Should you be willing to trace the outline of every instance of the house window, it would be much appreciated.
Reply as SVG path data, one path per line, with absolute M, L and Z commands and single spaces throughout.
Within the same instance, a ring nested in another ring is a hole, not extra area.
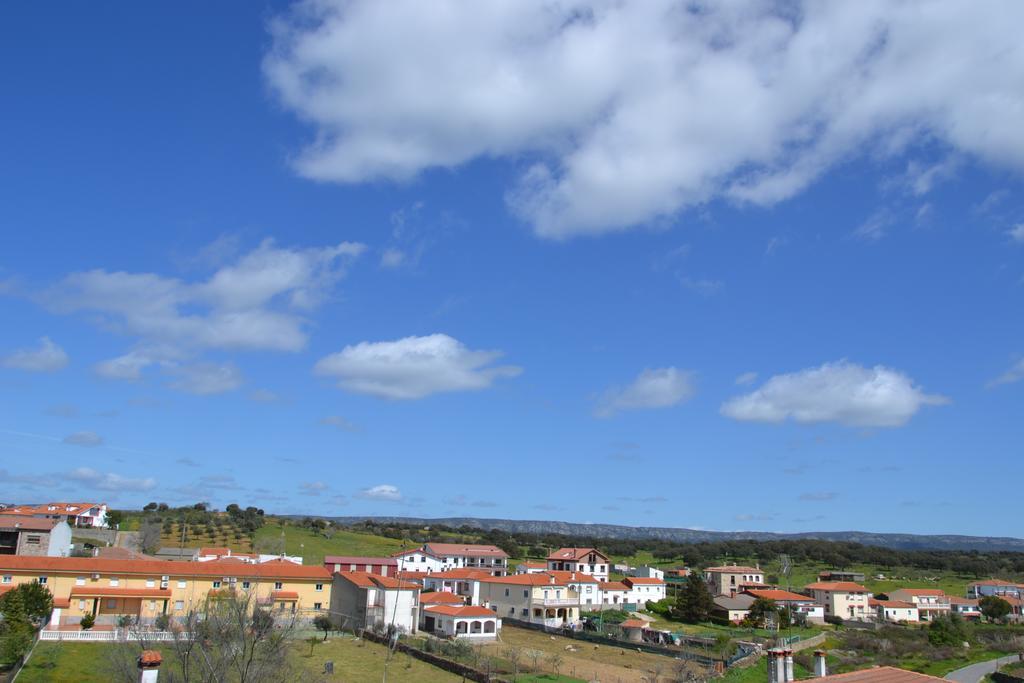
M 504 594 L 507 598 L 510 594 L 510 590 L 509 588 L 505 588 L 504 593 Z
M 86 608 L 86 601 L 84 600 L 79 600 L 78 607 L 79 611 L 84 611 Z
M 81 586 L 85 585 L 85 581 L 86 581 L 85 577 L 76 577 L 76 580 L 75 585 L 77 586 Z
M 426 559 L 425 556 L 420 556 L 419 559 L 420 562 L 425 562 Z
M 521 614 L 524 618 L 529 616 L 529 610 L 526 608 L 522 608 L 521 610 Z
M 314 609 L 319 611 L 320 610 L 322 609 L 322 603 L 318 602 L 314 603 Z
M 40 576 L 38 579 L 38 583 L 41 585 L 46 585 L 47 583 L 47 577 L 45 576 Z
M 152 600 L 151 600 L 149 604 L 149 608 L 151 612 L 156 610 L 156 601 Z
M 322 583 L 319 583 L 315 584 L 315 591 L 318 592 L 322 592 L 323 588 L 323 584 Z
M 8 584 L 12 583 L 12 577 L 8 575 L 4 575 L 2 579 L 2 583 L 4 584 Z
M 523 596 L 524 598 L 528 598 L 529 596 L 529 590 L 527 589 L 526 588 L 523 592 Z
M 111 578 L 108 584 L 112 587 L 117 587 L 119 584 L 119 578 Z
M 514 607 L 510 607 L 509 610 L 509 614 L 512 616 L 516 615 L 515 614 L 515 609 Z
M 107 609 L 116 609 L 117 605 L 117 600 L 115 599 L 108 599 L 107 602 Z
M 155 586 L 155 580 L 153 579 L 147 579 L 145 584 L 147 589 L 148 588 L 154 588 Z
M 177 587 L 180 589 L 183 589 L 187 587 L 187 581 L 183 580 L 179 580 L 177 583 Z
M 221 586 L 221 581 L 213 581 L 211 586 L 215 589 L 219 589 Z
M 281 582 L 275 582 L 274 587 L 275 590 L 281 590 L 283 587 L 283 583 Z
M 26 538 L 26 544 L 33 545 L 40 545 L 40 536 L 36 535 L 28 535 Z
M 174 606 L 175 611 L 180 611 L 184 610 L 184 601 L 182 600 L 179 600 L 175 601 Z
M 249 581 L 243 581 L 242 584 L 242 588 L 247 590 L 248 589 L 249 589 L 251 584 L 250 583 Z

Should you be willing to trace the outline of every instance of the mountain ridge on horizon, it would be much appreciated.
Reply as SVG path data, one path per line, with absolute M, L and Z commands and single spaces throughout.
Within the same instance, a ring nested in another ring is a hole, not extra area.
M 520 520 L 472 517 L 445 517 L 433 518 L 408 516 L 355 515 L 326 517 L 345 526 L 366 521 L 423 525 L 468 526 L 485 530 L 499 530 L 511 533 L 546 533 L 608 539 L 649 539 L 687 543 L 711 542 L 735 540 L 757 540 L 761 541 L 810 539 L 840 542 L 851 542 L 894 549 L 909 550 L 1008 551 L 1024 552 L 1024 539 L 1011 537 L 997 537 L 956 534 L 922 534 L 891 532 L 840 531 L 780 532 L 754 531 L 716 531 L 670 527 L 639 527 L 626 525 L 566 522 L 550 520 Z

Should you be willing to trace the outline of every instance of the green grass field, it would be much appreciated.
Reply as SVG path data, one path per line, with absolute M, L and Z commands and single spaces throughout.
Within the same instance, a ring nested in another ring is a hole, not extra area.
M 255 532 L 255 540 L 257 547 L 264 541 L 279 541 L 283 531 L 285 543 L 285 553 L 291 555 L 301 555 L 304 559 L 304 564 L 322 564 L 324 555 L 388 556 L 400 550 L 415 546 L 410 542 L 405 542 L 395 539 L 343 530 L 336 530 L 329 539 L 310 530 L 295 526 L 269 523 Z

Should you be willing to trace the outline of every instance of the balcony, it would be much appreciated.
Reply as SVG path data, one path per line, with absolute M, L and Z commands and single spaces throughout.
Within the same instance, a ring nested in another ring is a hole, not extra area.
M 580 602 L 578 597 L 576 598 L 566 598 L 558 599 L 554 598 L 535 600 L 532 602 L 548 607 L 579 606 Z

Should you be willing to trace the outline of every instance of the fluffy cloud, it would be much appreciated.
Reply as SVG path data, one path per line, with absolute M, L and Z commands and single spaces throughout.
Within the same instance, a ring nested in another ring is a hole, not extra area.
M 174 370 L 176 377 L 170 384 L 171 388 L 188 393 L 199 395 L 212 395 L 232 391 L 238 388 L 244 383 L 244 379 L 239 369 L 231 364 L 198 363 L 193 365 L 182 366 Z
M 669 407 L 691 398 L 695 391 L 692 380 L 692 374 L 672 367 L 653 369 L 646 369 L 627 387 L 614 387 L 604 393 L 594 414 L 599 417 L 609 417 L 620 411 Z
M 63 443 L 71 445 L 75 445 L 85 447 L 96 447 L 101 445 L 105 442 L 102 436 L 90 431 L 80 431 L 71 434 L 63 438 Z
M 881 366 L 866 368 L 843 360 L 793 373 L 773 376 L 759 388 L 751 393 L 731 399 L 721 407 L 722 414 L 738 420 L 779 423 L 789 418 L 801 423 L 832 422 L 861 427 L 896 427 L 904 424 L 924 405 L 943 405 L 949 400 L 942 396 L 924 393 L 911 379 L 901 372 Z
M 102 473 L 90 468 L 82 467 L 74 470 L 66 476 L 71 479 L 83 485 L 102 491 L 118 492 L 147 491 L 156 487 L 156 480 L 152 478 L 130 478 L 114 473 Z
M 0 359 L 0 363 L 5 367 L 34 372 L 54 372 L 67 366 L 69 359 L 65 351 L 45 336 L 39 339 L 39 346 L 35 348 L 20 349 Z
M 485 156 L 529 160 L 507 198 L 512 209 L 548 237 L 604 232 L 647 223 L 719 197 L 768 205 L 797 194 L 831 167 L 861 153 L 882 157 L 939 143 L 971 157 L 1012 169 L 1024 169 L 1024 142 L 1012 113 L 1024 111 L 1024 51 L 1016 28 L 1024 21 L 1024 4 L 1006 0 L 979 12 L 973 4 L 949 0 L 926 4 L 885 2 L 777 3 L 766 0 L 681 5 L 673 0 L 628 3 L 592 0 L 460 4 L 456 2 L 307 0 L 271 23 L 273 45 L 264 62 L 264 75 L 282 103 L 315 128 L 316 138 L 296 159 L 297 171 L 308 178 L 349 183 L 380 179 L 407 179 L 429 168 L 451 168 Z M 919 162 L 914 168 L 911 191 L 924 193 L 949 170 Z
M 1024 244 L 1024 223 L 1019 223 L 1007 232 L 1013 242 Z
M 322 248 L 297 249 L 281 248 L 268 239 L 253 250 L 224 265 L 203 281 L 189 282 L 152 273 L 133 273 L 96 270 L 73 273 L 43 294 L 43 301 L 53 310 L 60 313 L 88 312 L 96 315 L 106 328 L 137 338 L 137 348 L 121 356 L 99 363 L 95 369 L 102 377 L 136 380 L 147 367 L 157 364 L 171 368 L 181 361 L 209 349 L 293 351 L 304 349 L 307 339 L 305 314 L 325 298 L 353 260 L 366 249 L 363 245 L 349 242 Z
M 455 339 L 443 333 L 420 337 L 407 337 L 396 341 L 378 342 L 362 342 L 325 357 L 316 364 L 315 371 L 319 375 L 336 377 L 340 387 L 348 391 L 392 399 L 416 399 L 442 392 L 477 390 L 489 387 L 497 378 L 517 376 L 522 370 L 514 366 L 492 366 L 493 362 L 501 356 L 499 351 L 472 351 Z
M 745 386 L 751 384 L 757 380 L 758 374 L 755 372 L 747 372 L 738 376 L 735 380 L 735 384 L 741 386 Z
M 373 500 L 393 502 L 399 502 L 403 500 L 403 496 L 398 488 L 392 485 L 386 484 L 382 484 L 363 489 L 356 494 L 358 498 Z
M 1024 357 L 1014 363 L 1008 370 L 1001 375 L 990 382 L 989 381 L 989 388 L 1000 385 L 1015 383 L 1024 380 Z

